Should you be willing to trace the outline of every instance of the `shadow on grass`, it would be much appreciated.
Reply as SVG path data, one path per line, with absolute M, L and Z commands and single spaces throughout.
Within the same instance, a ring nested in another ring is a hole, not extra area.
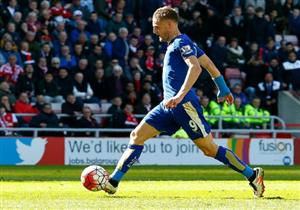
M 262 199 L 275 200 L 282 200 L 286 199 L 280 196 L 274 196 L 272 197 L 265 197 Z

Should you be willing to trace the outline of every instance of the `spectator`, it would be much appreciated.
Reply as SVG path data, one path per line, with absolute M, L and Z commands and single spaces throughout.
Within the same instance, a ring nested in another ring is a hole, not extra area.
M 106 27 L 106 31 L 108 35 L 111 31 L 112 32 L 116 34 L 118 34 L 121 28 L 125 28 L 126 26 L 124 21 L 123 20 L 123 15 L 119 13 L 116 13 L 112 20 L 109 21 Z
M 265 76 L 264 81 L 259 83 L 258 86 L 258 92 L 261 98 L 262 98 L 263 104 L 262 104 L 265 109 L 269 111 L 272 115 L 277 115 L 277 98 L 279 90 L 281 89 L 281 85 L 279 81 L 275 81 L 273 78 L 273 76 L 271 73 L 267 73 Z
M 75 97 L 72 93 L 68 94 L 66 98 L 66 102 L 63 103 L 61 107 L 62 113 L 70 115 L 61 119 L 64 123 L 65 124 L 72 128 L 78 127 L 77 126 L 77 118 L 81 115 L 83 106 L 83 104 L 77 100 L 76 101 L 76 97 Z
M 119 35 L 117 39 L 113 43 L 112 47 L 113 51 L 112 56 L 117 59 L 118 59 L 120 65 L 124 68 L 127 60 L 128 60 L 129 50 L 129 46 L 127 42 L 128 30 L 124 27 L 123 27 L 119 29 Z
M 138 102 L 138 99 L 137 94 L 134 88 L 134 84 L 132 82 L 128 82 L 126 86 L 126 87 L 125 91 L 122 97 L 125 104 L 130 104 L 134 106 L 136 106 Z
M 234 37 L 232 36 L 234 31 L 232 30 L 234 30 L 232 26 L 230 21 L 230 17 L 225 17 L 223 20 L 223 22 L 221 26 L 220 24 L 220 28 L 217 34 L 219 36 L 223 36 L 227 39 L 225 40 L 230 40 Z
M 34 33 L 37 33 L 40 28 L 41 25 L 40 24 L 37 20 L 37 16 L 36 12 L 29 12 L 24 23 L 21 25 L 21 29 L 22 29 L 24 33 L 26 33 L 30 31 Z
M 87 82 L 82 73 L 79 72 L 75 74 L 73 86 L 73 93 L 78 100 L 82 103 L 98 103 L 100 108 L 101 105 L 99 99 L 98 100 L 95 96 L 94 98 L 94 93 L 89 83 Z
M 77 63 L 75 57 L 72 55 L 71 54 L 69 46 L 65 46 L 67 45 L 63 46 L 62 46 L 61 50 L 60 63 L 60 67 L 63 68 L 71 69 L 76 67 Z
M 134 72 L 138 71 L 139 72 L 144 73 L 144 71 L 139 64 L 139 59 L 136 57 L 132 57 L 129 62 L 129 66 L 126 68 L 130 68 L 128 69 L 128 73 L 129 71 L 131 75 L 134 75 Z M 132 78 L 131 79 L 132 81 Z
M 118 59 L 112 59 L 107 67 L 106 66 L 105 72 L 105 76 L 108 78 L 112 76 L 113 74 L 113 69 L 115 66 L 119 66 L 119 62 Z
M 290 84 L 293 90 L 298 91 L 300 90 L 300 79 L 299 81 L 300 75 L 300 60 L 297 59 L 296 54 L 295 52 L 290 52 L 288 55 L 288 61 L 284 62 L 283 62 L 284 76 L 285 80 L 284 78 L 285 83 Z
M 107 38 L 104 43 L 104 50 L 105 52 L 109 58 L 112 58 L 113 52 L 113 45 L 117 38 L 116 34 L 112 32 L 110 32 L 107 37 Z
M 271 120 L 268 118 L 260 118 L 263 117 L 267 117 L 271 114 L 269 112 L 261 108 L 261 100 L 259 97 L 255 97 L 254 99 L 253 97 L 252 103 L 245 106 L 245 111 L 244 115 L 250 117 L 245 119 L 247 127 L 252 128 L 258 129 L 265 128 L 267 127 L 267 123 Z M 255 117 L 256 118 L 251 118 L 251 117 Z
M 201 99 L 201 105 L 203 110 L 203 114 L 205 117 L 210 115 L 211 116 L 219 116 L 221 114 L 221 110 L 219 105 L 215 101 L 211 100 L 206 96 L 203 96 Z M 213 128 L 218 128 L 218 124 L 219 120 L 218 118 L 210 118 L 206 121 L 208 121 L 212 127 Z
M 68 35 L 66 31 L 60 31 L 58 34 L 58 36 L 56 40 L 55 38 L 52 42 L 54 51 L 54 55 L 59 57 L 61 54 L 61 50 L 63 46 L 68 46 L 70 47 L 71 45 L 68 40 Z
M 35 114 L 38 113 L 38 110 L 31 105 L 28 98 L 28 94 L 25 92 L 21 92 L 18 99 L 15 104 L 14 107 L 14 112 L 17 113 Z M 21 123 L 24 127 L 24 125 L 28 125 L 32 118 L 31 116 L 24 116 L 20 118 L 22 120 Z
M 129 104 L 126 104 L 124 110 L 125 118 L 124 127 L 129 128 L 135 128 L 138 124 L 138 122 L 136 118 L 133 113 L 134 111 L 133 105 Z
M 47 103 L 46 102 L 43 106 L 42 112 L 37 115 L 33 117 L 30 123 L 30 127 L 37 128 L 63 128 L 64 126 L 64 125 L 59 119 L 52 109 L 51 104 Z M 45 132 L 38 134 L 40 135 L 45 136 L 49 136 L 62 135 L 55 132 L 51 132 L 47 131 L 49 132 Z
M 53 75 L 50 73 L 46 73 L 43 80 L 39 82 L 38 86 L 36 90 L 37 94 L 44 95 L 44 96 L 46 103 L 60 103 L 64 102 L 64 100 L 62 96 L 59 91 L 56 81 L 54 81 Z
M 229 116 L 229 115 L 234 116 L 242 117 L 244 114 L 244 110 L 242 107 L 242 101 L 239 97 L 235 97 L 234 104 L 228 105 L 230 104 L 225 103 L 223 104 L 221 114 L 223 116 Z M 237 128 L 242 129 L 240 128 L 245 128 L 244 119 L 240 118 L 230 117 L 232 118 L 226 118 L 224 117 L 223 120 L 223 124 L 224 128 Z
M 157 105 L 159 103 L 160 99 L 159 95 L 158 94 L 155 89 L 155 88 L 150 81 L 144 81 L 143 84 L 141 92 L 141 95 L 145 95 L 143 94 L 147 93 L 151 96 L 151 100 L 154 105 Z
M 244 51 L 242 47 L 238 45 L 238 40 L 236 38 L 232 38 L 229 45 L 227 47 L 228 51 L 227 55 L 228 65 L 232 66 L 233 67 L 237 67 L 241 69 L 243 65 L 245 62 L 245 58 L 243 54 L 243 50 Z
M 12 128 L 16 126 L 18 122 L 17 118 L 14 113 L 7 113 L 5 107 L 1 105 L 0 106 L 0 128 Z M 7 136 L 12 135 L 12 132 L 10 131 L 0 131 L 0 136 Z
M 128 29 L 129 33 L 132 33 L 134 29 L 137 25 L 137 24 L 134 18 L 133 14 L 129 13 L 125 15 L 125 19 L 124 22 L 125 20 L 125 25 L 127 26 L 124 26 Z
M 138 41 L 137 37 L 132 36 L 129 40 L 129 57 L 133 57 L 136 56 L 137 51 L 138 47 Z
M 22 65 L 30 64 L 34 64 L 35 62 L 35 61 L 32 54 L 29 50 L 29 46 L 28 42 L 24 41 L 21 42 L 20 52 L 22 63 Z
M 28 31 L 25 35 L 25 39 L 29 44 L 29 51 L 32 52 L 33 56 L 33 57 L 37 57 L 37 56 L 40 52 L 40 44 L 36 39 L 37 33 L 30 31 Z
M 233 10 L 233 14 L 230 18 L 230 21 L 232 26 L 233 32 L 232 36 L 237 38 L 240 42 L 243 46 L 243 44 L 245 41 L 245 21 L 244 17 L 242 13 L 242 8 L 239 6 L 235 6 Z
M 103 51 L 102 47 L 99 45 L 95 45 L 91 50 L 91 51 L 87 58 L 90 65 L 95 64 L 97 60 L 100 60 L 105 62 L 106 64 L 107 60 L 107 57 L 105 53 Z
M 194 29 L 192 31 L 191 29 L 189 33 L 191 38 L 191 39 L 195 41 L 202 49 L 207 49 L 207 46 L 206 41 L 208 37 L 208 31 L 206 26 L 203 20 L 203 17 L 199 16 L 191 26 L 190 28 Z M 201 34 L 201 36 L 198 35 Z
M 98 14 L 96 12 L 92 12 L 90 15 L 90 18 L 87 25 L 87 32 L 88 30 L 91 34 L 95 34 L 103 38 L 106 34 L 105 30 L 105 26 L 106 26 L 103 20 L 99 19 Z
M 7 5 L 2 12 L 2 18 L 4 22 L 8 22 L 13 19 L 13 15 L 14 16 L 16 12 L 20 11 L 17 0 L 9 0 Z
M 136 106 L 135 111 L 136 114 L 147 114 L 153 107 L 152 103 L 151 102 L 151 96 L 147 93 L 145 93 L 142 97 L 142 99 L 140 103 Z
M 118 97 L 114 97 L 112 101 L 112 105 L 109 108 L 107 112 L 107 113 L 112 115 L 112 117 L 110 117 L 108 123 L 108 127 L 113 128 L 118 128 L 122 127 L 122 126 L 124 122 L 123 122 L 121 117 L 123 112 L 122 107 L 122 102 L 123 104 L 121 97 L 117 96 Z
M 100 100 L 107 100 L 108 98 L 107 90 L 108 88 L 107 79 L 104 75 L 104 70 L 100 68 L 101 69 L 96 69 L 95 74 L 92 81 L 91 82 L 91 86 L 94 93 L 94 96 L 98 98 Z
M 210 53 L 212 61 L 214 62 L 217 68 L 223 72 L 224 72 L 224 69 L 227 65 L 227 49 L 225 45 L 226 45 L 226 38 L 223 36 L 219 36 L 215 44 L 212 47 Z
M 133 74 L 133 80 L 134 88 L 138 94 L 140 94 L 142 90 L 143 86 L 142 75 L 140 71 L 134 71 Z
M 138 48 L 141 49 L 144 51 L 146 51 L 150 46 L 153 47 L 154 43 L 154 41 L 151 35 L 150 34 L 146 34 L 148 35 L 145 35 L 144 40 L 140 47 Z
M 23 73 L 23 68 L 20 66 L 15 63 L 17 63 L 17 59 L 15 55 L 13 54 L 12 53 L 9 57 L 8 63 L 5 64 L 0 67 L 0 77 L 3 77 L 4 79 L 4 80 L 13 85 L 16 83 L 20 74 Z
M 120 96 L 124 93 L 125 89 L 125 86 L 127 82 L 126 78 L 123 75 L 123 70 L 121 66 L 119 65 L 115 65 L 113 68 L 113 75 L 110 77 L 109 77 L 108 81 L 110 81 L 108 84 L 108 96 L 110 99 L 115 97 L 116 96 Z
M 100 40 L 98 35 L 96 34 L 91 34 L 89 42 L 89 49 L 93 49 L 95 46 L 100 45 L 102 47 L 100 43 Z
M 15 89 L 16 95 L 18 95 L 22 92 L 26 92 L 30 101 L 31 101 L 34 99 L 35 95 L 35 84 L 36 80 L 33 78 L 34 70 L 33 65 L 29 64 L 27 64 L 26 66 L 25 64 L 24 71 L 25 71 L 23 75 L 21 75 L 16 84 Z
M 266 66 L 265 73 L 271 73 L 273 75 L 274 79 L 279 81 L 282 82 L 282 71 L 278 58 L 272 58 L 270 61 L 269 66 Z M 282 84 L 282 88 L 286 88 L 287 86 L 287 84 Z
M 49 71 L 46 58 L 41 57 L 38 59 L 38 63 L 36 67 L 35 66 L 34 75 L 35 79 L 37 79 L 39 81 L 43 79 L 47 73 L 50 73 L 50 71 Z
M 263 8 L 259 7 L 255 9 L 256 14 L 254 18 L 253 19 L 249 21 L 249 23 L 246 34 L 248 43 L 249 42 L 256 42 L 260 45 L 263 45 L 266 41 L 268 37 L 267 35 L 268 29 L 267 22 L 264 18 L 264 12 Z
M 8 96 L 9 100 L 9 103 L 12 105 L 14 105 L 16 101 L 16 97 L 15 96 L 10 89 L 10 87 L 9 83 L 5 82 L 7 81 L 2 81 L 0 84 L 0 97 L 2 97 L 4 95 Z
M 72 0 L 72 3 L 70 7 L 68 8 L 73 12 L 73 16 L 75 14 L 76 16 L 76 12 L 81 12 L 81 14 L 83 17 L 83 19 L 87 19 L 88 18 L 88 14 L 89 12 L 88 7 L 91 8 L 92 6 L 93 5 L 87 6 L 85 2 L 84 4 L 83 1 L 81 5 L 81 0 Z
M 60 58 L 58 57 L 53 57 L 51 60 L 50 70 L 49 73 L 50 71 L 53 75 L 57 75 L 60 68 Z
M 142 35 L 141 28 L 137 27 L 134 27 L 133 31 L 132 31 L 130 35 L 129 33 L 128 39 L 130 39 L 132 37 L 136 37 L 138 40 L 138 45 L 140 46 L 144 41 L 144 36 Z M 151 41 L 150 39 L 148 40 L 152 42 L 148 45 L 151 45 L 153 41 L 152 37 L 151 36 L 150 34 Z
M 75 73 L 78 73 L 79 72 L 83 74 L 85 79 L 88 81 L 92 81 L 90 80 L 92 79 L 94 75 L 93 75 L 94 73 L 92 69 L 90 67 L 89 69 L 88 60 L 85 58 L 83 58 L 79 60 L 78 65 L 75 71 Z
M 36 95 L 36 101 L 34 106 L 33 107 L 37 110 L 39 111 L 37 112 L 42 112 L 44 104 L 46 103 L 45 100 L 44 96 L 42 95 Z
M 78 64 L 80 59 L 85 59 L 87 57 L 84 51 L 83 46 L 82 44 L 78 43 L 77 42 L 74 46 L 74 53 L 73 53 L 76 60 L 76 64 L 77 62 Z
M 73 92 L 73 80 L 66 69 L 62 68 L 60 68 L 58 73 L 57 80 L 57 84 L 59 91 L 59 95 L 62 95 L 65 99 L 67 95 Z
M 146 70 L 145 68 L 146 72 L 146 73 L 154 75 L 156 74 L 156 72 L 154 68 L 155 64 L 154 54 L 155 52 L 155 48 L 153 46 L 149 46 L 147 49 L 146 54 L 145 52 L 146 58 L 145 62 Z
M 265 49 L 264 47 L 263 56 L 263 60 L 266 65 L 270 65 L 269 64 L 272 59 L 274 59 L 278 58 L 278 52 L 275 46 L 275 42 L 271 37 L 267 42 Z
M 18 29 L 17 31 L 16 24 L 13 22 L 8 22 L 6 32 L 7 30 L 7 33 L 11 35 L 12 39 L 13 42 L 17 44 L 19 44 L 21 40 L 20 34 Z
M 85 28 L 87 24 L 85 21 L 81 20 L 76 22 L 78 23 L 77 24 L 75 29 L 73 29 L 70 35 L 70 39 L 72 44 L 75 44 L 78 40 L 80 34 L 83 33 L 85 34 L 88 39 L 89 39 L 91 34 L 87 31 L 86 30 Z
M 44 42 L 46 43 L 43 43 L 41 48 L 40 55 L 38 56 L 45 58 L 47 60 L 48 68 L 52 65 L 50 65 L 51 63 L 51 61 L 54 56 L 52 49 L 49 42 Z
M 2 95 L 0 98 L 0 105 L 4 107 L 6 112 L 11 112 L 9 113 L 13 112 L 13 107 L 9 100 L 9 97 L 6 95 Z
M 289 15 L 288 19 L 290 28 L 291 29 L 291 33 L 297 36 L 298 40 L 300 40 L 300 9 L 296 7 L 294 7 L 292 11 Z
M 251 43 L 249 48 L 246 53 L 246 72 L 247 78 L 246 80 L 247 86 L 254 87 L 256 87 L 259 82 L 262 81 L 263 77 L 263 69 L 264 65 L 263 58 L 263 49 L 259 47 L 257 43 L 253 42 L 254 43 Z
M 70 18 L 72 15 L 73 14 L 69 11 L 63 6 L 61 1 L 54 1 L 53 3 L 53 7 L 51 7 L 51 13 L 54 17 L 59 16 L 63 17 L 64 18 Z
M 242 86 L 240 84 L 236 84 L 233 86 L 232 93 L 233 97 L 236 98 L 240 98 L 242 104 L 240 105 L 244 106 L 249 103 L 249 101 L 246 95 L 242 90 Z
M 86 106 L 84 106 L 82 110 L 83 116 L 79 119 L 77 123 L 79 128 L 99 128 L 100 126 L 96 120 L 92 115 L 92 111 L 90 107 Z M 94 132 L 86 131 L 88 132 L 84 132 L 84 136 L 94 136 Z

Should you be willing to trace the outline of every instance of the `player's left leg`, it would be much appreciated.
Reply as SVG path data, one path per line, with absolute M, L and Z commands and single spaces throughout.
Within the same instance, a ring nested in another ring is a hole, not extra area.
M 236 156 L 230 149 L 220 146 L 219 146 L 215 143 L 214 142 L 211 133 L 210 133 L 205 137 L 196 139 L 194 142 L 197 146 L 200 150 L 201 149 L 206 156 L 212 157 L 223 163 L 228 166 L 232 169 L 242 174 L 249 180 L 250 184 L 250 185 L 253 189 L 254 193 L 254 195 L 258 197 L 263 197 L 264 187 L 263 181 L 264 173 L 262 168 L 256 168 L 252 169 L 245 163 Z
M 251 168 L 241 160 L 230 150 L 224 147 L 218 145 L 214 143 L 210 130 L 210 127 L 205 119 L 202 114 L 202 109 L 198 101 L 190 101 L 178 106 L 174 110 L 174 117 L 177 121 L 187 133 L 191 139 L 193 139 L 195 144 L 203 151 L 206 156 L 212 157 L 223 163 L 231 168 L 236 171 L 242 174 L 249 180 L 250 184 L 254 190 L 254 192 L 257 197 L 261 197 L 263 193 L 264 189 L 263 180 L 263 171 L 261 168 L 253 169 Z

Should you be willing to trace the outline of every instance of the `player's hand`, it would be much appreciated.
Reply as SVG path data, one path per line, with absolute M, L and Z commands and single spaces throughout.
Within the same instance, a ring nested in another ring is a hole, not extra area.
M 163 102 L 163 104 L 166 108 L 171 109 L 176 107 L 182 100 L 182 98 L 177 96 L 175 96 Z
M 232 94 L 230 92 L 229 94 L 223 97 L 218 97 L 217 99 L 218 103 L 220 103 L 224 101 L 226 101 L 228 105 L 229 103 L 229 105 L 233 104 L 234 100 L 234 98 Z

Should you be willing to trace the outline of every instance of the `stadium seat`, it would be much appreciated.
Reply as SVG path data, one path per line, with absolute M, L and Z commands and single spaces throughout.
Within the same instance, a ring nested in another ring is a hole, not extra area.
M 93 114 L 100 114 L 101 113 L 101 109 L 97 103 L 85 103 L 84 106 L 87 106 L 91 108 L 89 109 L 91 109 Z
M 244 80 L 246 75 L 242 72 L 241 72 L 239 68 L 226 68 L 225 71 L 225 80 L 228 81 L 230 88 L 231 88 L 236 84 L 241 84 L 239 85 L 243 86 L 243 82 Z
M 280 41 L 283 39 L 287 41 L 285 42 L 290 42 L 296 46 L 298 46 L 299 43 L 298 42 L 297 36 L 295 35 L 284 35 L 276 34 L 275 36 L 275 40 L 276 44 L 280 45 Z
M 52 109 L 55 114 L 60 114 L 62 110 L 61 109 L 62 103 L 51 103 Z
M 101 106 L 101 113 L 107 113 L 108 109 L 111 107 L 112 103 L 108 102 L 104 102 L 106 103 L 102 103 Z

